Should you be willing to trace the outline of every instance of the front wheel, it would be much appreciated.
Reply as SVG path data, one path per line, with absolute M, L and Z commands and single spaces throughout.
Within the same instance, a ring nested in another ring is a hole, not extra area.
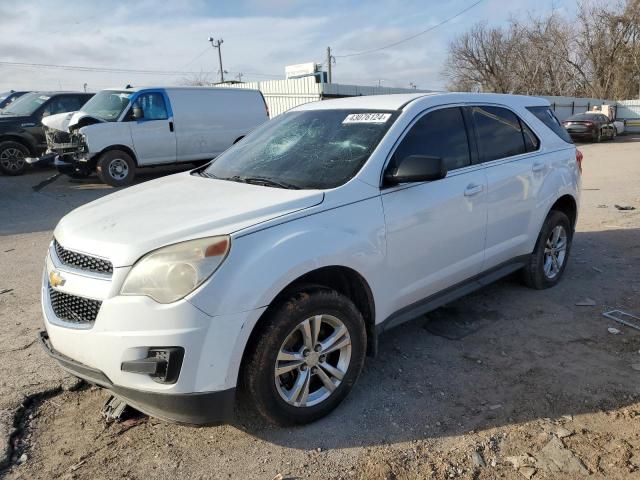
M 362 369 L 366 352 L 366 335 L 363 317 L 352 302 L 347 298 L 332 290 L 317 290 L 308 293 L 304 292 L 293 296 L 270 312 L 254 348 L 243 369 L 245 387 L 258 412 L 269 421 L 281 425 L 289 425 L 310 423 L 326 415 L 339 405 L 352 388 Z
M 135 176 L 135 170 L 136 166 L 134 161 L 128 153 L 118 150 L 111 150 L 102 154 L 99 159 L 96 166 L 96 171 L 99 178 L 102 182 L 115 187 L 120 187 L 128 185 L 132 183 Z
M 563 212 L 552 210 L 546 219 L 539 234 L 534 251 L 523 271 L 523 278 L 526 285 L 536 289 L 544 289 L 555 286 L 560 280 L 564 272 L 569 256 L 572 240 L 573 231 L 569 219 Z

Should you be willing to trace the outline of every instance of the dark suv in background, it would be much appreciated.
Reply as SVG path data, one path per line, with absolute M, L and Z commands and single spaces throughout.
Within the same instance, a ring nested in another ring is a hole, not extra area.
M 60 113 L 77 111 L 92 97 L 93 93 L 69 92 L 30 92 L 22 96 L 0 111 L 0 171 L 5 174 L 12 175 L 18 175 L 23 173 L 26 167 L 25 158 L 39 156 L 46 150 L 47 146 L 44 129 L 41 121 L 43 117 Z
M 26 91 L 17 91 L 12 90 L 0 93 L 0 110 L 6 107 L 23 95 L 30 92 Z

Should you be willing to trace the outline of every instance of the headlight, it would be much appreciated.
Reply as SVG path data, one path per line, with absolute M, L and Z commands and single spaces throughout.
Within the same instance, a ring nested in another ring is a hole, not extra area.
M 179 300 L 193 291 L 215 272 L 225 258 L 230 248 L 230 238 L 226 236 L 217 236 L 185 242 L 161 248 L 146 255 L 136 262 L 126 279 L 120 293 L 124 295 L 146 295 L 161 303 L 169 303 Z

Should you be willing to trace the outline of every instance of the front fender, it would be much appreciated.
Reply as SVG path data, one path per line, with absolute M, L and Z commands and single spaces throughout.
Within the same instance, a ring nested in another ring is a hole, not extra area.
M 114 145 L 121 145 L 125 146 L 135 153 L 130 127 L 127 122 L 105 122 L 85 126 L 79 129 L 79 132 L 85 135 L 88 153 L 93 155 L 101 152 Z
M 386 251 L 384 221 L 380 197 L 379 196 L 287 222 L 237 238 L 232 238 L 232 246 L 229 256 L 220 269 L 188 299 L 193 304 L 210 315 L 220 315 L 247 311 L 268 306 L 283 289 L 299 277 L 316 269 L 328 266 L 343 266 L 355 270 L 368 282 L 375 299 Z

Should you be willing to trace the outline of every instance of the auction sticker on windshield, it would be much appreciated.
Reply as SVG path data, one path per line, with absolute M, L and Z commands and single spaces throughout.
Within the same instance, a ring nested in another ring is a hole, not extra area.
M 359 123 L 386 123 L 391 116 L 391 113 L 353 113 L 355 114 L 350 114 L 343 120 L 342 124 Z

